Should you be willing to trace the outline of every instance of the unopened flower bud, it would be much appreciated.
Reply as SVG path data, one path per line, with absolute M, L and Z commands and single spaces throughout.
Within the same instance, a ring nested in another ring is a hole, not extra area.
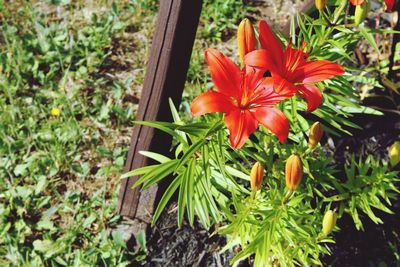
M 392 167 L 396 166 L 400 161 L 400 141 L 397 141 L 390 147 L 389 152 L 389 160 Z
M 260 163 L 258 162 L 256 162 L 253 166 L 251 170 L 250 177 L 250 182 L 252 191 L 258 191 L 261 187 L 263 180 L 264 173 L 264 169 Z
M 367 16 L 368 13 L 370 9 L 370 2 L 369 0 L 365 0 L 362 4 L 356 6 L 355 10 L 354 21 L 356 26 L 357 26 L 362 23 Z
M 331 210 L 328 210 L 325 214 L 323 219 L 322 226 L 322 231 L 325 236 L 329 235 L 335 227 L 337 219 L 337 213 Z
M 327 1 L 328 0 L 315 0 L 315 5 L 317 9 L 321 11 L 326 7 Z
M 237 34 L 237 38 L 239 54 L 242 63 L 244 59 L 245 55 L 250 52 L 254 50 L 255 50 L 256 44 L 256 39 L 254 30 L 252 24 L 248 18 L 242 20 L 238 28 Z
M 297 188 L 301 181 L 303 174 L 303 165 L 301 159 L 298 155 L 294 154 L 288 158 L 286 163 L 285 170 L 286 185 L 288 189 L 292 191 L 296 191 Z
M 51 115 L 55 117 L 59 117 L 61 113 L 60 109 L 56 108 L 52 108 L 50 114 L 51 112 Z
M 323 129 L 322 124 L 319 122 L 315 122 L 311 127 L 310 129 L 309 136 L 308 144 L 309 148 L 313 149 L 316 147 L 320 140 L 324 132 Z

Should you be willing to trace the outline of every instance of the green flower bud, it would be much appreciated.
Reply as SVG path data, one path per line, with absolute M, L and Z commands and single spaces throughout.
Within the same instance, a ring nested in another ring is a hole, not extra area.
M 356 26 L 357 26 L 362 23 L 367 16 L 367 15 L 370 10 L 370 2 L 369 0 L 365 0 L 361 5 L 357 5 L 355 10 L 354 21 Z
M 392 167 L 396 166 L 400 161 L 400 141 L 397 141 L 390 147 L 389 152 L 389 160 Z
M 337 218 L 337 213 L 331 210 L 328 210 L 325 214 L 323 220 L 322 227 L 322 231 L 325 236 L 329 235 L 332 231 L 336 224 Z

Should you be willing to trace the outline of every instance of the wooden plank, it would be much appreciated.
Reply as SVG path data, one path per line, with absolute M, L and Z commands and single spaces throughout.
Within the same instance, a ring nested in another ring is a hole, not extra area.
M 176 105 L 180 103 L 184 86 L 201 10 L 202 0 L 161 0 L 157 23 L 154 35 L 142 93 L 137 113 L 136 120 L 146 120 L 171 121 L 172 119 L 167 98 L 171 98 Z M 121 180 L 118 209 L 119 214 L 137 220 L 133 223 L 149 223 L 153 209 L 158 187 L 157 185 L 140 193 L 139 188 L 131 189 L 132 185 L 137 181 L 138 177 L 133 177 Z M 142 150 L 167 154 L 171 144 L 171 137 L 153 128 L 137 125 L 133 129 L 131 143 L 125 167 L 125 172 L 151 164 L 150 160 L 137 153 Z M 137 227 L 142 228 L 143 224 Z

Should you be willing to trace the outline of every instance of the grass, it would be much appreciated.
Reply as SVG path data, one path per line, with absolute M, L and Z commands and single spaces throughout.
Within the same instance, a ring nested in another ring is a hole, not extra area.
M 41 1 L 17 1 L 7 2 L 0 0 L 1 35 L 0 40 L 0 266 L 122 266 L 145 259 L 145 249 L 134 250 L 125 244 L 120 232 L 112 231 L 121 219 L 115 212 L 119 189 L 119 177 L 122 173 L 144 74 L 159 1 L 147 0 L 117 1 L 111 4 L 106 1 L 73 1 L 63 0 Z M 218 41 L 226 41 L 233 34 L 231 30 L 246 13 L 246 8 L 239 1 L 206 0 L 191 62 L 183 107 L 206 79 L 202 50 Z

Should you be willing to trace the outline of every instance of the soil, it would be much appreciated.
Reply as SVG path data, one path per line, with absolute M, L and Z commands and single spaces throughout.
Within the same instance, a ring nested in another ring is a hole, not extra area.
M 226 243 L 224 237 L 217 235 L 212 235 L 214 229 L 205 230 L 198 221 L 192 228 L 185 220 L 181 228 L 177 228 L 177 203 L 173 202 L 159 220 L 156 226 L 151 229 L 150 240 L 147 242 L 152 245 L 149 248 L 149 260 L 146 266 L 229 266 L 229 262 L 233 257 L 233 251 L 229 251 L 221 254 L 219 252 Z

